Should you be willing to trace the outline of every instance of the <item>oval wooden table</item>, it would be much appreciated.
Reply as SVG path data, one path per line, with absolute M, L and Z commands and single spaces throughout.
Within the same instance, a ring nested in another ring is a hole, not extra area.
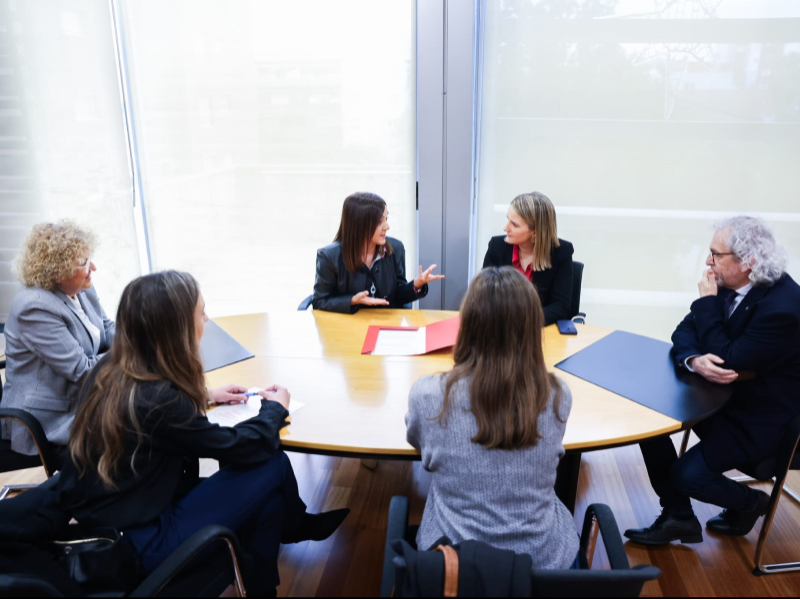
M 293 399 L 306 404 L 291 417 L 291 424 L 281 431 L 282 448 L 293 451 L 363 458 L 419 460 L 419 453 L 407 443 L 404 416 L 407 411 L 409 391 L 414 381 L 425 375 L 448 370 L 453 366 L 452 349 L 421 356 L 401 357 L 360 355 L 369 325 L 397 325 L 420 326 L 454 316 L 457 312 L 373 309 L 349 315 L 318 311 L 244 315 L 218 318 L 214 321 L 253 353 L 256 357 L 207 373 L 208 386 L 237 383 L 246 387 L 282 384 L 290 390 Z M 572 390 L 573 404 L 564 439 L 567 455 L 559 468 L 558 493 L 571 510 L 577 489 L 581 452 L 628 444 L 678 431 L 682 428 L 681 422 L 562 371 L 555 370 Z M 547 365 L 552 370 L 555 364 L 609 334 L 613 330 L 587 325 L 578 325 L 578 336 L 561 336 L 554 325 L 544 329 L 544 352 Z

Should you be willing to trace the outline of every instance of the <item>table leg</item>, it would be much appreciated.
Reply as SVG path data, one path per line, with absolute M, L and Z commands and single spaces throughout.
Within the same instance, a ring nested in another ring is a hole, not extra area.
M 574 513 L 580 471 L 581 459 L 581 452 L 566 453 L 559 463 L 557 470 L 557 475 L 554 488 L 558 497 L 565 505 L 571 513 Z

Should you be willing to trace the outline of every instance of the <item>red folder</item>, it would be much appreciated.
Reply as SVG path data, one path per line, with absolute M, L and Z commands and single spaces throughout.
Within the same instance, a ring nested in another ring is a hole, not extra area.
M 460 317 L 457 316 L 452 318 L 436 322 L 425 326 L 425 353 L 428 353 L 455 345 L 460 324 Z M 384 326 L 376 326 L 374 325 L 369 327 L 362 349 L 361 354 L 371 354 L 374 350 L 380 330 L 418 330 L 418 327 Z

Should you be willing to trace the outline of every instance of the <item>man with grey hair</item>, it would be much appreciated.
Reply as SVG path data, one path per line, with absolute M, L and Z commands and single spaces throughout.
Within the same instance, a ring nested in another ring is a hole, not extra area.
M 691 311 L 672 335 L 675 364 L 715 383 L 733 386 L 733 396 L 722 410 L 693 428 L 702 440 L 679 459 L 669 436 L 640 444 L 652 486 L 659 497 L 663 512 L 650 527 L 626 530 L 625 535 L 635 542 L 656 545 L 679 539 L 683 543 L 702 542 L 702 527 L 693 512 L 690 497 L 724 508 L 720 515 L 709 520 L 705 526 L 716 534 L 745 536 L 767 509 L 769 495 L 723 476 L 727 470 L 748 466 L 775 455 L 786 428 L 800 412 L 800 287 L 785 271 L 787 254 L 776 242 L 770 228 L 759 218 L 739 215 L 716 224 L 705 271 L 698 285 L 700 298 L 691 304 Z

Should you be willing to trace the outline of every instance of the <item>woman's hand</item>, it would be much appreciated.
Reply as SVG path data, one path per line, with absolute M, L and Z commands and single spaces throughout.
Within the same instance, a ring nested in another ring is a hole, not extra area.
M 258 392 L 261 397 L 269 401 L 276 401 L 288 410 L 290 402 L 290 393 L 286 388 L 278 385 L 273 385 L 266 389 Z
M 212 388 L 208 390 L 211 401 L 211 403 L 222 404 L 233 404 L 246 403 L 248 398 L 243 394 L 248 390 L 245 388 L 235 384 L 229 384 L 220 387 Z
M 385 299 L 369 297 L 369 291 L 364 291 L 352 296 L 350 303 L 352 305 L 379 306 L 389 306 L 389 301 Z
M 419 290 L 426 284 L 432 281 L 443 279 L 446 276 L 442 275 L 433 275 L 432 272 L 437 266 L 436 264 L 432 264 L 428 269 L 423 272 L 422 266 L 420 264 L 418 272 L 418 277 L 413 281 L 415 289 Z

